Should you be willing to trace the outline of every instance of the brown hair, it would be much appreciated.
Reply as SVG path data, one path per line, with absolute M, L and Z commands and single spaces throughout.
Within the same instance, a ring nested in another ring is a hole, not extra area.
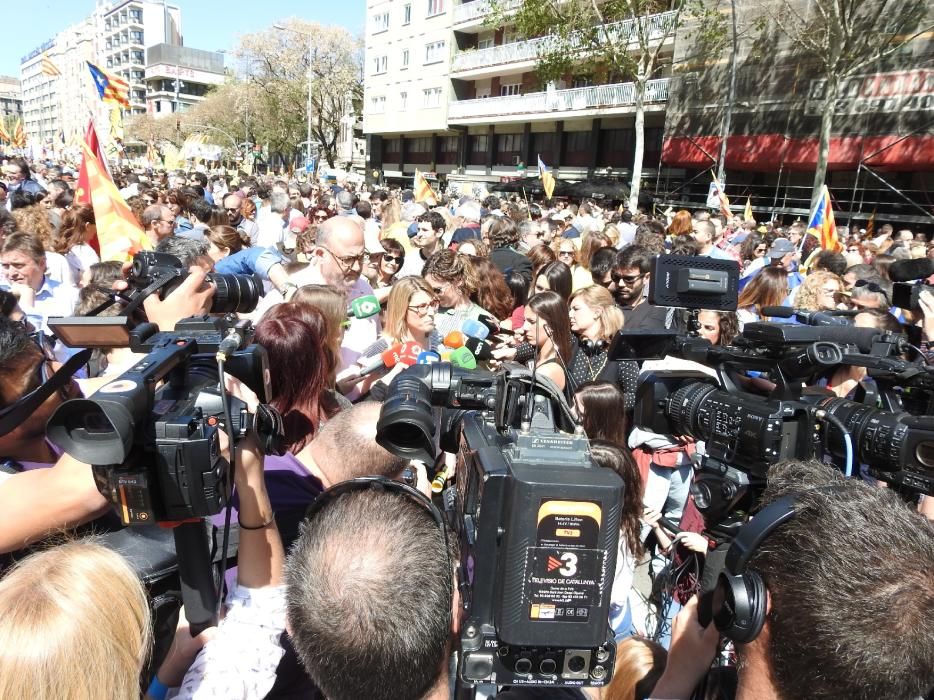
M 290 299 L 294 303 L 298 303 L 310 306 L 321 312 L 326 324 L 326 333 L 325 344 L 330 355 L 329 361 L 335 369 L 331 374 L 331 383 L 333 384 L 336 368 L 340 365 L 341 325 L 346 318 L 346 294 L 326 285 L 310 284 L 301 286 Z
M 412 297 L 419 291 L 425 292 L 431 299 L 435 299 L 435 295 L 429 284 L 422 277 L 408 276 L 398 280 L 393 284 L 387 301 L 383 335 L 391 345 L 397 342 L 402 342 L 408 338 L 409 330 L 406 322 L 408 309 Z
M 449 249 L 444 249 L 436 252 L 427 261 L 423 269 L 422 276 L 426 278 L 429 274 L 442 280 L 460 286 L 466 296 L 472 296 L 478 288 L 479 284 L 477 277 L 469 256 L 457 254 Z
M 550 337 L 556 351 L 565 365 L 571 360 L 571 335 L 568 306 L 562 297 L 555 292 L 545 291 L 534 295 L 526 305 L 548 324 L 550 331 Z
M 689 211 L 682 209 L 677 211 L 670 224 L 667 229 L 667 234 L 672 237 L 681 236 L 688 236 L 692 234 L 693 228 L 693 219 Z
M 38 236 L 30 232 L 19 231 L 6 237 L 0 250 L 1 253 L 14 252 L 20 252 L 26 254 L 35 262 L 44 264 L 45 260 L 45 248 L 42 242 Z
M 761 311 L 764 307 L 781 305 L 788 294 L 788 274 L 783 267 L 767 266 L 760 270 L 744 288 L 740 294 L 737 303 L 737 308 L 754 307 L 757 314 L 761 315 Z
M 612 242 L 609 235 L 603 232 L 589 232 L 583 236 L 581 250 L 579 254 L 579 258 L 581 266 L 588 270 L 590 269 L 590 260 L 595 251 L 612 244 Z
M 204 233 L 207 240 L 213 243 L 219 248 L 225 248 L 232 254 L 238 252 L 244 247 L 250 247 L 251 243 L 249 237 L 243 232 L 229 225 L 220 225 L 211 227 Z
M 12 210 L 12 217 L 16 222 L 18 231 L 31 233 L 40 241 L 45 250 L 51 249 L 54 238 L 54 230 L 49 219 L 48 212 L 43 206 L 37 204 Z
M 95 215 L 92 206 L 85 204 L 80 204 L 65 210 L 62 214 L 59 235 L 54 241 L 52 245 L 54 252 L 65 254 L 73 247 L 86 242 L 85 238 L 87 226 L 96 225 Z
M 532 264 L 532 282 L 533 288 L 535 279 L 542 269 L 549 264 L 557 260 L 556 252 L 546 244 L 542 243 L 534 246 L 528 251 L 527 256 Z
M 515 306 L 513 296 L 502 273 L 489 258 L 469 256 L 477 278 L 478 286 L 473 298 L 474 302 L 489 312 L 498 320 L 503 320 L 510 317 Z
M 240 213 L 245 219 L 252 220 L 255 216 L 257 212 L 255 202 L 250 198 L 244 198 L 240 206 Z

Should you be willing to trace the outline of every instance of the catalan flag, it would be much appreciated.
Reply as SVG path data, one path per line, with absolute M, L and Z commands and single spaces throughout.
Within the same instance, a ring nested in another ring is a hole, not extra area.
M 555 188 L 555 179 L 553 173 L 549 171 L 547 167 L 539 155 L 537 159 L 538 161 L 539 174 L 542 181 L 543 188 L 548 199 L 551 199 Z
M 121 77 L 103 70 L 91 63 L 87 62 L 90 71 L 100 98 L 105 104 L 116 104 L 129 109 L 129 84 Z
M 713 181 L 715 185 L 719 201 L 720 211 L 729 222 L 732 216 L 730 209 L 730 203 L 723 187 L 715 175 L 712 175 Z
M 4 120 L 0 117 L 0 141 L 3 141 L 9 143 L 13 140 L 8 132 L 7 132 Z
M 87 173 L 89 192 L 96 220 L 97 240 L 102 261 L 111 261 L 128 262 L 136 252 L 152 249 L 151 242 L 104 168 L 105 167 L 85 141 L 82 145 L 83 155 L 82 170 Z
M 16 148 L 26 148 L 26 139 L 22 124 L 22 120 L 18 119 L 16 123 L 12 134 L 11 145 Z
M 416 168 L 414 178 L 414 198 L 416 202 L 426 202 L 433 206 L 437 205 L 438 199 L 423 174 Z
M 808 231 L 818 239 L 821 249 L 834 252 L 842 252 L 844 246 L 839 239 L 832 210 L 830 194 L 828 188 L 824 185 L 819 199 L 808 225 Z
M 56 77 L 61 75 L 61 71 L 51 59 L 47 56 L 43 56 L 41 62 L 41 72 L 45 75 L 52 77 Z

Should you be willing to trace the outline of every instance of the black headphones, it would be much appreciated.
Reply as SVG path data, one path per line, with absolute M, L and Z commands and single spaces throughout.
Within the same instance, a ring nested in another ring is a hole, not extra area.
M 609 344 L 607 340 L 603 339 L 593 339 L 582 337 L 580 340 L 580 346 L 585 353 L 589 355 L 595 355 L 606 349 Z
M 712 605 L 713 621 L 721 634 L 737 643 L 749 643 L 757 637 L 765 623 L 768 597 L 765 584 L 759 573 L 746 569 L 749 561 L 762 543 L 778 527 L 794 517 L 796 503 L 801 493 L 795 493 L 780 498 L 761 509 L 736 535 L 725 557 L 724 569 L 719 575 L 713 592 Z M 836 484 L 811 490 L 826 492 L 843 491 L 844 485 Z

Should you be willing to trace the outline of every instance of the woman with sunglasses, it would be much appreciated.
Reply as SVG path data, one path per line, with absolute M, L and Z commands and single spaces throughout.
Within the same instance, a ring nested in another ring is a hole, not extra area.
M 768 250 L 770 242 L 767 236 L 762 235 L 757 232 L 750 232 L 743 241 L 740 247 L 740 259 L 742 267 L 745 270 L 755 261 L 765 256 Z
M 405 252 L 401 244 L 394 239 L 385 239 L 380 241 L 383 252 L 370 255 L 370 261 L 365 267 L 363 273 L 373 288 L 374 294 L 379 300 L 381 304 L 385 304 L 397 275 L 401 269 L 405 259 Z
M 400 344 L 413 343 L 423 350 L 436 350 L 441 346 L 443 338 L 435 328 L 435 318 L 438 308 L 438 301 L 430 286 L 424 279 L 417 277 L 406 277 L 399 280 L 392 288 L 388 298 L 382 335 L 375 343 L 364 349 L 358 362 L 361 368 L 367 366 L 371 360 L 390 348 Z M 388 384 L 389 378 L 386 372 L 377 371 L 355 382 L 360 393 L 367 393 L 371 388 L 373 383 L 385 376 L 384 382 Z M 353 382 L 348 382 L 339 385 L 345 394 Z
M 468 256 L 459 255 L 447 248 L 437 252 L 429 258 L 423 269 L 423 276 L 440 304 L 439 312 L 434 320 L 438 333 L 443 337 L 451 331 L 460 330 L 466 319 L 478 319 L 482 316 L 493 317 L 488 311 L 471 300 L 479 288 L 476 272 Z
M 844 292 L 844 283 L 842 279 L 833 273 L 825 271 L 815 271 L 808 275 L 802 284 L 797 288 L 794 299 L 795 308 L 813 311 L 826 311 L 846 308 Z
M 557 260 L 565 264 L 570 268 L 572 275 L 572 291 L 573 291 L 593 285 L 593 280 L 590 272 L 581 265 L 579 261 L 579 253 L 574 241 L 574 239 L 562 238 L 557 240 L 556 252 Z

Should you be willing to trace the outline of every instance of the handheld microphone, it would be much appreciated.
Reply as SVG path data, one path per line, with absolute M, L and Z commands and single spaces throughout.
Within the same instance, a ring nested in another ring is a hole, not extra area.
M 464 345 L 465 337 L 461 331 L 454 330 L 449 332 L 444 338 L 443 343 L 447 348 L 456 349 L 461 347 Z
M 934 259 L 928 258 L 915 258 L 917 259 L 897 260 L 891 264 L 888 271 L 889 277 L 893 282 L 907 282 L 926 278 L 934 274 Z
M 402 344 L 395 356 L 395 364 L 401 364 L 407 367 L 417 364 L 418 356 L 423 352 L 421 346 L 413 342 L 408 342 Z
M 431 350 L 420 352 L 417 358 L 417 364 L 431 364 L 436 363 L 441 361 L 441 357 L 439 353 L 432 351 Z
M 402 344 L 396 344 L 373 358 L 369 358 L 369 362 L 365 365 L 361 367 L 356 376 L 360 378 L 383 368 L 390 369 L 396 365 L 397 358 L 401 351 L 403 346 Z
M 492 344 L 484 340 L 474 337 L 468 337 L 463 346 L 470 351 L 478 361 L 485 361 L 491 359 L 493 356 L 492 352 L 493 348 Z
M 470 370 L 477 368 L 477 361 L 472 352 L 467 347 L 459 347 L 451 352 L 450 362 L 454 366 Z
M 381 309 L 378 299 L 373 295 L 366 295 L 353 300 L 347 308 L 347 318 L 352 317 L 358 319 L 366 319 L 379 313 Z
M 499 323 L 496 319 L 488 314 L 482 314 L 478 317 L 477 321 L 485 326 L 489 332 L 495 334 L 501 331 Z
M 485 324 L 473 319 L 467 319 L 462 323 L 461 331 L 467 336 L 481 340 L 485 340 L 490 335 L 490 330 Z

